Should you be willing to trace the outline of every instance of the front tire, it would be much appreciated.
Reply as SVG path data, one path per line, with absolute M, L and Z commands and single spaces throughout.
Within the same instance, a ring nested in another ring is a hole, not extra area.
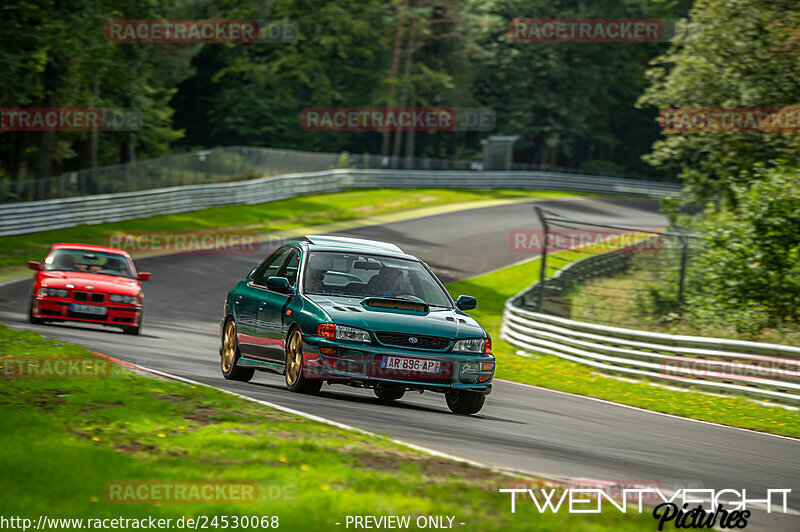
M 224 379 L 246 382 L 250 381 L 255 373 L 254 369 L 243 368 L 236 365 L 240 357 L 240 353 L 237 338 L 235 321 L 232 319 L 226 323 L 223 335 L 223 342 L 221 356 L 221 368 Z
M 386 386 L 379 384 L 374 388 L 374 392 L 377 398 L 382 402 L 390 402 L 401 399 L 405 395 L 405 390 L 402 388 Z
M 30 303 L 29 309 L 28 320 L 31 324 L 43 324 L 44 320 L 40 318 L 34 316 L 33 307 L 34 309 L 34 300 L 32 296 Z
M 293 329 L 290 333 L 286 345 L 285 371 L 284 372 L 287 388 L 292 392 L 316 395 L 321 389 L 323 382 L 321 379 L 308 379 L 303 374 L 303 358 L 302 335 L 299 329 Z
M 486 398 L 486 394 L 460 390 L 451 390 L 445 394 L 447 404 L 449 408 L 453 413 L 461 415 L 469 415 L 474 414 L 480 411 L 484 405 Z
M 139 315 L 138 325 L 134 326 L 127 326 L 122 328 L 124 334 L 133 335 L 139 335 L 141 330 L 143 318 L 143 312 L 140 312 Z

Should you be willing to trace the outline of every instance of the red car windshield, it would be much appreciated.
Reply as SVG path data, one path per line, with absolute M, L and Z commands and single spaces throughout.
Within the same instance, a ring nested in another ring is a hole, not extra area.
M 72 249 L 55 249 L 44 261 L 44 271 L 58 271 L 90 273 L 133 278 L 133 274 L 127 257 L 113 253 Z

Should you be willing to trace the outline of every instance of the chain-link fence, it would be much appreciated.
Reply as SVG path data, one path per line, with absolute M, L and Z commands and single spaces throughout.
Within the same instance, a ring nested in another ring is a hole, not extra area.
M 212 149 L 92 169 L 69 172 L 53 178 L 0 181 L 0 203 L 53 199 L 100 194 L 126 192 L 192 184 L 217 183 L 291 173 L 320 171 L 336 168 L 355 168 L 378 169 L 398 168 L 436 170 L 480 170 L 480 161 L 421 158 L 392 157 L 368 154 L 327 153 L 240 146 Z
M 517 298 L 514 303 L 522 308 L 571 319 L 622 327 L 641 327 L 679 312 L 683 303 L 688 265 L 697 252 L 699 242 L 696 236 L 674 231 L 596 223 L 566 218 L 537 208 L 542 229 L 519 236 L 517 244 L 527 246 L 529 252 L 540 252 L 542 256 L 539 282 Z

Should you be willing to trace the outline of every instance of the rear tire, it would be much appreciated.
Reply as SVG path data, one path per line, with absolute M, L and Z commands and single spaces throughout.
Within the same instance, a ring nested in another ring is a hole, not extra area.
M 247 382 L 251 380 L 255 373 L 254 369 L 240 367 L 236 365 L 240 357 L 235 323 L 233 318 L 226 323 L 223 335 L 223 342 L 221 356 L 221 367 L 222 373 L 225 379 L 243 382 Z
M 296 328 L 291 330 L 287 339 L 286 346 L 285 371 L 284 370 L 285 379 L 288 390 L 292 392 L 313 395 L 318 394 L 324 381 L 320 379 L 308 379 L 303 374 L 303 358 L 302 335 L 299 329 Z
M 474 414 L 480 411 L 484 405 L 486 398 L 486 394 L 460 390 L 451 390 L 445 394 L 447 404 L 449 408 L 453 413 L 461 415 L 469 415 Z
M 29 309 L 28 320 L 31 324 L 43 324 L 44 320 L 40 318 L 34 316 L 33 310 L 34 304 L 34 300 L 32 296 L 30 303 Z
M 385 402 L 390 402 L 401 399 L 405 393 L 405 389 L 396 387 L 384 386 L 379 384 L 373 390 L 376 396 L 380 401 Z

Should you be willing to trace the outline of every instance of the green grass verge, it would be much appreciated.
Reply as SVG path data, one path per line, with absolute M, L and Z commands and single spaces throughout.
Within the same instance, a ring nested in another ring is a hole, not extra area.
M 679 317 L 667 316 L 646 310 L 645 306 L 637 303 L 637 294 L 641 294 L 644 286 L 663 284 L 649 272 L 639 269 L 631 269 L 623 274 L 588 280 L 571 289 L 568 295 L 571 301 L 571 308 L 573 319 L 605 324 L 616 324 L 622 326 L 672 334 L 701 336 L 763 342 L 795 346 L 800 345 L 800 329 L 787 327 L 780 329 L 772 328 L 764 329 L 755 337 L 739 333 L 732 327 L 725 327 L 709 324 L 702 328 L 693 327 Z M 614 301 L 614 305 L 597 305 L 604 297 Z
M 472 530 L 638 530 L 653 523 L 647 514 L 622 515 L 611 510 L 601 515 L 537 514 L 530 504 L 511 515 L 508 495 L 496 491 L 517 480 L 468 465 L 421 454 L 381 437 L 351 432 L 261 406 L 211 388 L 146 377 L 115 366 L 108 378 L 78 379 L 0 379 L 0 447 L 3 451 L 3 470 L 0 485 L 4 498 L 2 515 L 36 519 L 41 514 L 53 518 L 85 518 L 148 517 L 177 519 L 188 516 L 277 516 L 282 530 L 332 530 L 343 528 L 345 515 L 451 515 Z M 280 489 L 283 496 L 272 498 L 261 492 L 257 503 L 243 504 L 215 502 L 204 504 L 113 504 L 106 499 L 106 484 L 131 481 L 168 483 L 192 481 L 247 483 Z M 0 326 L 4 365 L 35 357 L 41 359 L 93 357 L 85 348 Z
M 0 238 L 0 280 L 20 275 L 21 267 L 31 260 L 41 260 L 44 254 L 54 242 L 77 242 L 91 244 L 104 244 L 104 236 L 111 233 L 130 232 L 184 233 L 208 230 L 220 232 L 237 231 L 256 233 L 287 230 L 307 226 L 352 220 L 422 207 L 493 199 L 536 198 L 546 199 L 589 195 L 556 191 L 419 189 L 371 189 L 306 196 L 253 205 L 234 205 L 210 208 L 181 213 L 93 225 L 85 225 L 69 228 Z
M 719 396 L 702 393 L 698 390 L 681 391 L 655 386 L 648 382 L 630 383 L 615 378 L 598 375 L 595 369 L 551 355 L 539 354 L 529 357 L 516 356 L 517 348 L 500 339 L 500 327 L 505 301 L 539 279 L 540 260 L 536 259 L 526 263 L 447 285 L 448 290 L 455 297 L 460 294 L 474 295 L 478 300 L 478 308 L 469 313 L 486 328 L 493 340 L 493 350 L 497 360 L 496 377 L 503 379 L 604 399 L 661 412 L 777 434 L 800 437 L 800 412 L 758 404 L 747 398 L 733 395 Z M 586 254 L 567 252 L 560 255 L 568 261 L 583 258 Z M 549 274 L 556 273 L 555 261 L 548 261 Z M 560 268 L 566 262 L 559 260 L 557 264 Z

